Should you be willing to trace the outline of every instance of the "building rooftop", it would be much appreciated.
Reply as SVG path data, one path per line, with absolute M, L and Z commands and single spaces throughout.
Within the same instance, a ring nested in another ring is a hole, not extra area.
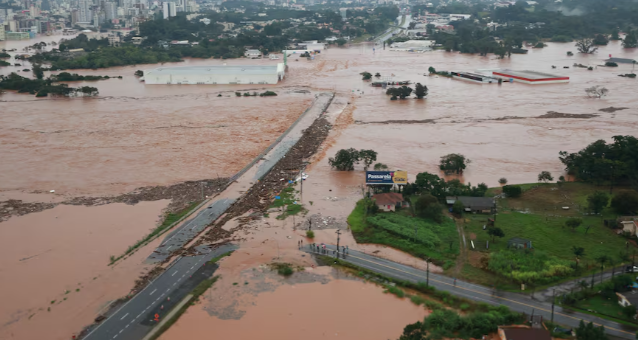
M 401 193 L 383 193 L 381 194 L 377 194 L 372 196 L 372 199 L 375 200 L 376 204 L 379 205 L 395 205 L 404 201 L 405 201 Z
M 569 78 L 561 75 L 545 73 L 536 71 L 526 70 L 517 71 L 505 69 L 504 70 L 494 71 L 494 73 L 498 73 L 518 77 L 535 80 L 547 79 L 564 78 Z
M 209 74 L 217 75 L 218 74 L 276 74 L 278 69 L 277 65 L 270 65 L 266 66 L 262 65 L 253 65 L 231 66 L 226 65 L 222 66 L 195 66 L 173 67 L 162 67 L 144 71 L 145 76 L 151 75 L 166 74 L 194 75 Z
M 622 63 L 626 63 L 631 64 L 637 61 L 634 61 L 636 60 L 625 58 L 610 58 L 604 61 L 609 62 Z
M 495 203 L 494 198 L 486 197 L 476 197 L 460 196 L 456 197 L 455 195 L 450 197 L 446 197 L 446 202 L 449 204 L 454 204 L 458 200 L 462 202 L 465 208 L 468 208 L 476 210 L 487 210 L 491 209 L 495 207 Z

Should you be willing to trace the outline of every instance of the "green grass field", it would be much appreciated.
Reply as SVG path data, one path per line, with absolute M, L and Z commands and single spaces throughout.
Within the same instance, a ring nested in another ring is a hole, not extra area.
M 585 300 L 579 301 L 576 303 L 575 307 L 581 309 L 589 311 L 593 311 L 594 313 L 612 317 L 614 318 L 632 322 L 633 319 L 627 319 L 624 315 L 621 307 L 618 302 L 616 298 L 611 299 L 607 299 L 599 295 L 597 295 L 592 297 Z
M 435 264 L 448 268 L 454 264 L 454 260 L 459 253 L 459 236 L 454 222 L 449 217 L 444 217 L 444 221 L 440 225 L 430 220 L 410 216 L 409 210 L 393 212 L 379 212 L 376 216 L 377 218 L 391 220 L 393 225 L 402 226 L 411 230 L 417 225 L 417 236 L 435 232 L 440 242 L 428 245 L 418 242 L 414 242 L 414 236 L 407 237 L 401 233 L 375 226 L 367 222 L 365 216 L 365 208 L 360 200 L 348 218 L 348 222 L 355 238 L 358 243 L 370 243 L 386 245 L 406 252 L 421 258 L 431 258 Z
M 487 223 L 488 215 L 464 215 L 464 226 L 466 234 L 473 240 L 478 249 L 485 250 L 486 241 L 490 241 L 490 251 L 495 251 L 507 249 L 507 240 L 513 237 L 518 237 L 531 240 L 534 249 L 562 259 L 575 260 L 572 247 L 576 246 L 585 248 L 585 255 L 582 259 L 586 262 L 593 262 L 597 256 L 604 255 L 618 257 L 619 252 L 626 250 L 626 240 L 614 233 L 612 229 L 605 227 L 601 216 L 583 215 L 586 211 L 587 196 L 597 190 L 605 189 L 582 183 L 565 183 L 559 188 L 556 184 L 524 185 L 526 190 L 520 198 L 498 199 L 498 214 L 496 218 L 495 225 L 503 230 L 506 236 L 501 239 L 497 238 L 495 243 L 491 243 L 491 238 L 482 227 Z M 569 217 L 577 217 L 582 218 L 583 222 L 580 227 L 573 230 L 564 225 Z M 609 218 L 616 217 L 608 208 L 603 215 Z M 562 207 L 569 207 L 569 210 L 563 210 Z
M 585 255 L 580 258 L 580 267 L 595 270 L 600 268 L 595 259 L 601 255 L 606 255 L 612 258 L 615 264 L 620 264 L 621 253 L 632 252 L 632 247 L 627 248 L 626 240 L 611 229 L 604 226 L 603 218 L 611 219 L 617 217 L 609 207 L 600 215 L 589 215 L 587 209 L 587 196 L 596 191 L 604 191 L 608 192 L 609 188 L 582 183 L 574 183 L 568 182 L 561 185 L 532 183 L 520 185 L 524 191 L 520 198 L 497 199 L 498 211 L 494 224 L 505 232 L 505 238 L 496 238 L 495 243 L 483 228 L 487 223 L 489 215 L 467 214 L 458 222 L 463 228 L 468 241 L 472 240 L 478 252 L 471 252 L 470 256 L 473 267 L 464 266 L 460 270 L 463 277 L 478 283 L 487 283 L 496 279 L 498 275 L 483 269 L 478 259 L 482 256 L 507 249 L 507 240 L 517 237 L 531 240 L 534 253 L 543 253 L 554 259 L 553 263 L 572 263 L 577 260 L 573 252 L 573 246 L 584 247 Z M 572 217 L 582 218 L 583 224 L 574 230 L 565 226 L 565 222 Z M 578 276 L 578 272 L 566 276 L 556 275 L 554 283 Z M 491 188 L 485 196 L 501 193 L 501 188 Z M 624 188 L 614 188 L 614 194 L 627 189 Z M 582 270 L 579 275 L 587 275 L 588 270 Z M 539 287 L 548 283 L 536 282 Z M 502 283 L 514 286 L 514 282 Z M 489 249 L 485 248 L 489 240 Z

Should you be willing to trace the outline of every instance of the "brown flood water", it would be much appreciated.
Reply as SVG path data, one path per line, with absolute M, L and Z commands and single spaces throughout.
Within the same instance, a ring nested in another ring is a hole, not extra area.
M 326 283 L 315 282 L 311 283 L 283 284 L 274 290 L 260 293 L 252 298 L 241 316 L 224 319 L 211 315 L 207 312 L 209 304 L 217 304 L 217 297 L 229 293 L 224 290 L 249 290 L 254 282 L 248 281 L 248 286 L 241 282 L 236 286 L 213 288 L 200 304 L 191 307 L 181 319 L 159 338 L 163 340 L 173 340 L 200 337 L 204 334 L 212 334 L 215 338 L 232 339 L 324 339 L 328 338 L 349 339 L 395 339 L 400 335 L 406 324 L 421 320 L 428 314 L 424 308 L 416 306 L 406 299 L 400 299 L 390 294 L 383 294 L 383 288 L 373 284 L 351 279 L 332 279 Z
M 165 201 L 142 202 L 134 206 L 115 204 L 91 207 L 60 205 L 52 209 L 19 217 L 14 217 L 0 224 L 0 339 L 69 339 L 86 325 L 90 324 L 98 313 L 108 302 L 124 296 L 133 288 L 134 281 L 147 266 L 142 264 L 149 252 L 140 251 L 113 267 L 108 266 L 110 255 L 118 256 L 137 240 L 146 235 L 156 224 L 162 209 L 169 203 Z M 152 250 L 157 244 L 145 249 Z
M 595 140 L 619 134 L 636 135 L 638 124 L 638 100 L 635 80 L 616 77 L 631 70 L 631 66 L 590 70 L 570 67 L 574 62 L 595 66 L 608 56 L 636 59 L 636 50 L 624 50 L 614 41 L 594 55 L 565 56 L 574 44 L 555 44 L 502 60 L 440 51 L 422 54 L 382 51 L 372 54 L 372 45 L 327 50 L 314 61 L 290 59 L 290 69 L 282 84 L 265 87 L 281 94 L 276 98 L 235 98 L 233 92 L 246 86 L 145 86 L 132 76 L 134 70 L 153 68 L 157 65 L 141 65 L 101 70 L 73 70 L 81 74 L 121 76 L 125 79 L 78 84 L 99 87 L 100 99 L 42 99 L 11 93 L 0 95 L 0 158 L 0 188 L 6 195 L 33 200 L 37 197 L 17 191 L 56 190 L 56 194 L 117 194 L 140 186 L 169 184 L 186 180 L 232 175 L 277 138 L 308 105 L 314 96 L 298 90 L 334 90 L 339 93 L 327 113 L 335 127 L 308 169 L 302 201 L 312 214 L 346 218 L 362 194 L 363 174 L 361 166 L 352 172 L 332 172 L 327 161 L 340 148 L 375 149 L 379 154 L 378 161 L 408 172 L 412 180 L 419 171 L 437 172 L 438 157 L 453 152 L 463 153 L 472 160 L 462 180 L 496 186 L 499 177 L 506 177 L 510 183 L 534 182 L 539 171 L 548 170 L 558 177 L 563 169 L 557 157 L 560 150 L 575 152 Z M 65 338 L 90 322 L 103 303 L 126 294 L 142 268 L 143 250 L 113 269 L 106 267 L 108 256 L 120 253 L 153 226 L 165 202 L 146 212 L 141 203 L 133 207 L 118 205 L 88 208 L 72 207 L 65 228 L 48 235 L 52 220 L 64 206 L 3 223 L 0 244 L 2 282 L 0 286 L 10 304 L 1 306 L 0 339 Z M 334 279 L 289 285 L 278 283 L 259 293 L 247 290 L 258 281 L 244 272 L 276 260 L 310 268 L 315 262 L 297 250 L 296 241 L 305 239 L 303 230 L 294 230 L 291 218 L 281 222 L 271 217 L 242 232 L 241 249 L 225 260 L 220 271 L 222 278 L 206 296 L 206 302 L 190 309 L 162 339 L 183 339 L 212 333 L 227 338 L 308 338 L 346 335 L 351 338 L 395 339 L 406 324 L 422 319 L 424 310 L 382 293 L 379 287 L 350 280 Z M 439 77 L 424 77 L 430 65 L 438 70 L 465 71 L 494 68 L 529 69 L 571 76 L 569 84 L 531 86 L 523 84 L 481 85 Z M 374 89 L 360 79 L 363 70 L 429 86 L 429 99 L 391 102 L 382 89 Z M 341 237 L 343 244 L 421 268 L 424 264 L 397 250 L 369 245 L 356 245 L 349 232 Z M 210 297 L 223 306 L 242 305 L 243 314 L 230 307 L 230 315 L 244 315 L 238 319 L 219 320 Z M 549 111 L 574 114 L 600 114 L 592 119 L 535 119 Z M 49 302 L 63 297 L 64 290 L 81 283 L 84 300 L 69 298 L 58 306 Z M 611 93 L 603 99 L 588 99 L 583 89 L 595 85 L 605 85 Z M 52 245 L 75 239 L 60 258 L 27 250 L 47 251 Z M 315 242 L 336 242 L 334 228 L 316 232 Z M 131 232 L 104 236 L 108 241 L 90 239 L 101 232 L 111 232 L 121 226 L 130 226 Z M 103 208 L 119 223 L 85 214 Z M 221 60 L 189 60 L 174 65 L 222 64 Z M 228 64 L 265 64 L 277 62 L 266 60 L 228 60 Z M 610 114 L 597 111 L 610 106 L 630 108 Z M 27 228 L 18 222 L 34 216 L 49 216 L 45 220 L 34 219 Z M 29 268 L 29 263 L 41 257 L 48 260 Z M 89 225 L 94 235 L 80 234 Z M 509 115 L 527 118 L 495 120 Z M 391 119 L 406 123 L 378 124 Z M 39 254 L 24 264 L 19 259 Z M 31 270 L 42 277 L 31 279 Z M 95 274 L 104 275 L 88 283 Z

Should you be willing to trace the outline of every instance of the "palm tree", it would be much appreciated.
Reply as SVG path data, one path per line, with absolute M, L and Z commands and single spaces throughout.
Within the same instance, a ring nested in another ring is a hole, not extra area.
M 601 255 L 596 258 L 596 260 L 601 266 L 601 273 L 600 275 L 601 279 L 600 280 L 602 284 L 602 278 L 603 274 L 604 264 L 610 261 L 610 258 L 606 255 Z

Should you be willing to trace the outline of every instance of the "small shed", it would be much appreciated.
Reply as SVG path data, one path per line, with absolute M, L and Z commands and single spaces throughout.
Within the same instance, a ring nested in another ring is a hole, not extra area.
M 404 199 L 402 194 L 398 193 L 383 193 L 381 194 L 377 194 L 372 196 L 372 198 L 378 206 L 380 210 L 385 211 L 394 211 L 398 208 L 405 207 L 409 207 L 409 203 Z
M 525 249 L 532 249 L 532 242 L 531 240 L 517 237 L 514 237 L 508 240 L 508 248 Z
M 462 202 L 467 212 L 489 213 L 491 214 L 495 212 L 496 207 L 496 203 L 494 198 L 488 197 L 480 197 L 458 196 L 446 196 L 446 202 L 449 206 L 453 206 L 457 200 Z

